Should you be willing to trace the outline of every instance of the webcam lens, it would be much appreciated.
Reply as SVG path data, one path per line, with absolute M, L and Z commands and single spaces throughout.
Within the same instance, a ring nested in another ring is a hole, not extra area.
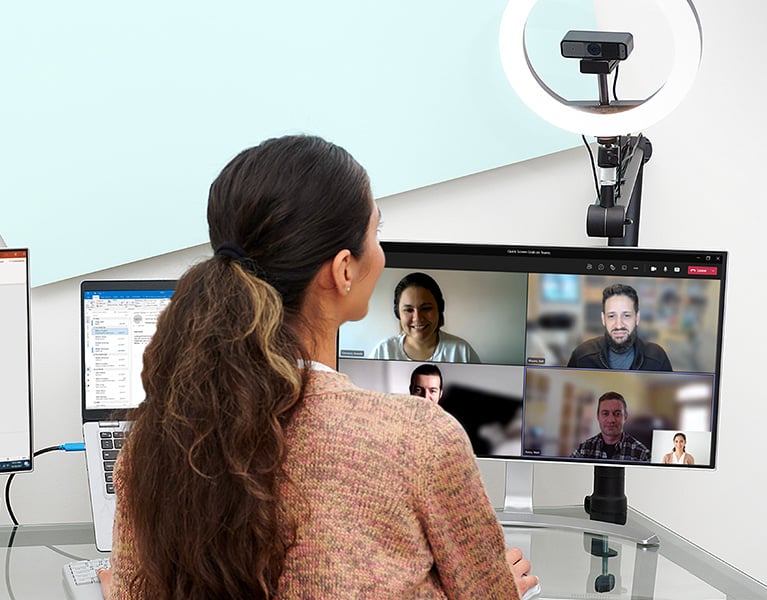
M 601 53 L 601 44 L 595 43 L 589 43 L 587 47 L 587 52 L 591 55 L 595 56 L 599 56 Z

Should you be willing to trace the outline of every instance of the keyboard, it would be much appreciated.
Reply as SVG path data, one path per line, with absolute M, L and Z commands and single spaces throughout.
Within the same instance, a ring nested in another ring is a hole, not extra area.
M 110 568 L 109 558 L 99 558 L 75 561 L 64 565 L 62 574 L 67 595 L 71 600 L 104 600 L 101 590 L 100 583 L 96 574 L 97 570 L 101 568 Z
M 114 466 L 119 451 L 122 447 L 124 442 L 125 432 L 121 430 L 105 430 L 100 432 L 100 441 L 103 461 L 105 484 L 107 494 L 114 494 L 113 474 Z
M 64 583 L 68 598 L 72 600 L 104 600 L 101 590 L 100 583 L 96 574 L 99 568 L 110 568 L 109 558 L 101 558 L 77 561 L 66 564 L 63 568 Z M 522 596 L 522 600 L 532 600 L 542 592 L 539 583 Z

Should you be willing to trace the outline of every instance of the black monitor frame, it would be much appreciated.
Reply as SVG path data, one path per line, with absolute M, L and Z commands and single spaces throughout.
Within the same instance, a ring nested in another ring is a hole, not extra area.
M 715 469 L 724 306 L 727 253 L 722 251 L 643 249 L 615 246 L 587 248 L 410 242 L 382 242 L 387 259 L 387 270 L 424 271 L 433 274 L 443 271 L 463 271 L 468 274 L 485 273 L 518 273 L 540 277 L 546 274 L 569 274 L 581 280 L 606 278 L 629 279 L 640 284 L 661 281 L 665 284 L 665 291 L 673 297 L 675 286 L 687 285 L 702 289 L 715 307 L 715 322 L 713 326 L 714 346 L 705 357 L 705 367 L 692 368 L 688 362 L 681 373 L 652 374 L 626 373 L 624 377 L 656 378 L 661 386 L 665 380 L 711 380 L 709 451 L 693 469 Z M 608 481 L 615 479 L 622 488 L 623 466 L 634 466 L 633 463 L 596 459 L 573 459 L 564 455 L 505 455 L 477 452 L 477 457 L 503 459 L 516 476 L 507 478 L 507 484 L 521 489 L 507 489 L 505 512 L 514 514 L 532 512 L 532 468 L 535 463 L 546 462 L 590 464 L 608 474 Z M 529 323 L 525 323 L 525 358 L 517 367 L 525 371 L 525 378 L 537 371 L 567 378 L 570 369 L 562 365 L 553 366 L 527 352 Z M 345 346 L 345 324 L 339 336 L 339 369 L 345 371 L 344 359 L 365 358 L 368 349 L 361 350 Z M 450 324 L 456 312 L 456 303 L 446 294 L 447 331 L 451 331 Z M 579 369 L 572 369 L 572 376 L 606 376 L 610 370 L 601 373 L 588 373 Z M 567 302 L 569 291 L 553 290 L 562 302 Z M 596 304 L 592 313 L 601 312 L 601 298 L 593 298 L 589 301 Z M 654 460 L 653 467 L 677 468 L 677 465 L 661 465 Z M 359 324 L 370 330 L 367 318 Z M 673 422 L 668 428 L 676 430 L 680 425 Z M 656 305 L 654 319 L 660 319 Z M 524 302 L 530 302 L 526 289 Z M 532 307 L 525 305 L 528 316 Z M 524 403 L 530 400 L 524 392 Z M 386 295 L 391 296 L 391 289 L 387 288 Z M 394 320 L 389 309 L 388 318 Z

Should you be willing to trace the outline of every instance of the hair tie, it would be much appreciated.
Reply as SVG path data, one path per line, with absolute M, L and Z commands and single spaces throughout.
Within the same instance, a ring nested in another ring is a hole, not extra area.
M 217 247 L 214 253 L 217 256 L 225 256 L 235 260 L 246 258 L 247 254 L 242 249 L 239 245 L 234 242 L 224 242 Z
M 218 246 L 214 252 L 214 255 L 227 257 L 235 261 L 245 270 L 258 277 L 262 277 L 263 273 L 259 268 L 254 259 L 249 256 L 239 245 L 234 242 L 224 242 Z

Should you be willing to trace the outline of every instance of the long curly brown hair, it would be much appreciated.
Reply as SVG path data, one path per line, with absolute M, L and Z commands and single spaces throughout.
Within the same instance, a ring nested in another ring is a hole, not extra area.
M 317 137 L 293 136 L 269 140 L 234 157 L 211 186 L 207 213 L 213 249 L 227 246 L 231 249 L 193 267 L 181 277 L 169 306 L 159 318 L 157 330 L 145 352 L 142 379 L 147 398 L 131 417 L 135 420 L 126 447 L 121 501 L 134 533 L 139 569 L 130 584 L 132 596 L 161 599 L 273 598 L 286 554 L 292 540 L 296 516 L 281 505 L 277 483 L 286 454 L 285 428 L 302 399 L 307 377 L 298 360 L 309 360 L 297 328 L 311 326 L 300 314 L 308 286 L 322 265 L 343 248 L 359 258 L 371 212 L 370 187 L 366 172 L 345 150 Z

